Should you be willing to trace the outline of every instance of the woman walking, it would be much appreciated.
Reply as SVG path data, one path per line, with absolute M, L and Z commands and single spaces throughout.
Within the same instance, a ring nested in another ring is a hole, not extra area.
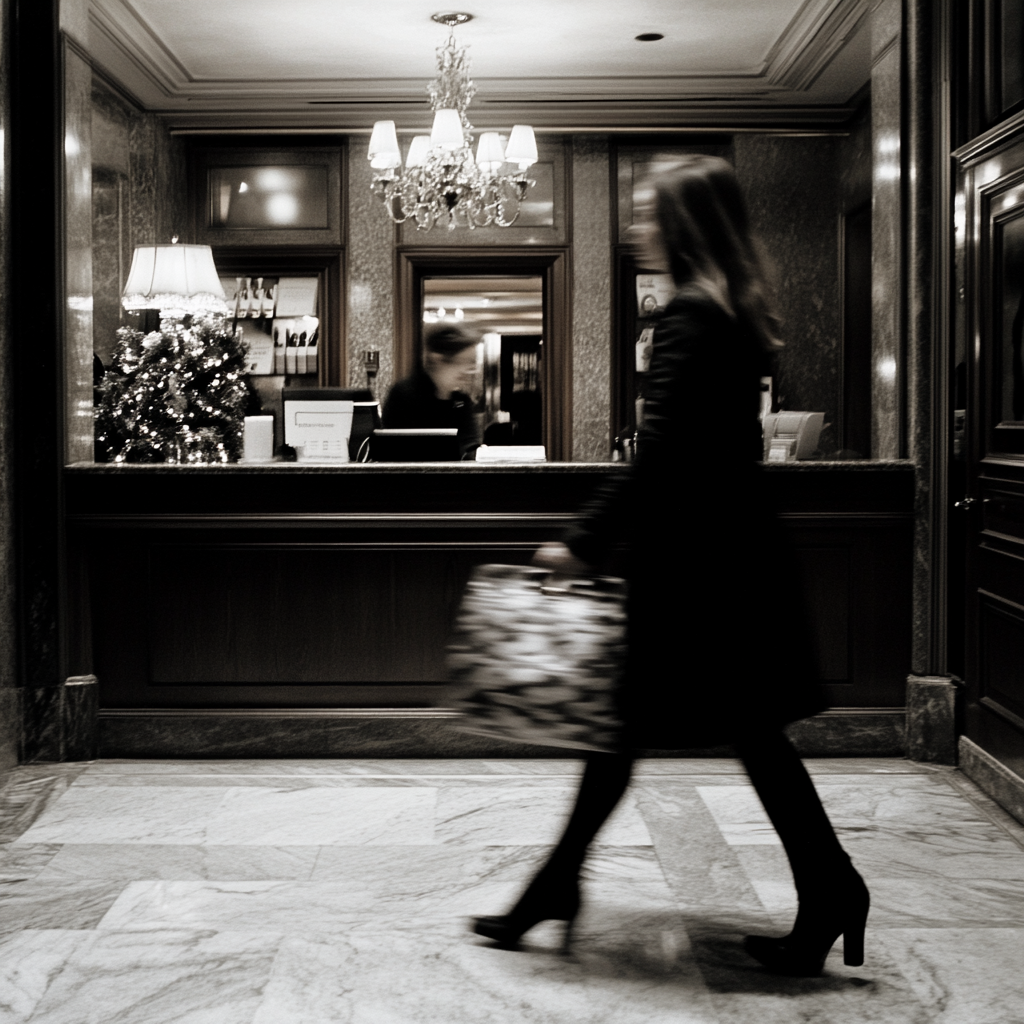
M 586 509 L 562 541 L 542 546 L 534 561 L 559 573 L 593 572 L 617 544 L 628 551 L 628 654 L 618 697 L 624 728 L 624 752 L 589 756 L 574 809 L 556 848 L 513 908 L 505 916 L 476 918 L 474 931 L 509 947 L 541 920 L 566 921 L 566 944 L 580 904 L 579 874 L 590 843 L 627 788 L 636 749 L 676 749 L 732 743 L 786 850 L 800 903 L 796 921 L 786 937 L 747 936 L 746 950 L 772 971 L 792 975 L 818 974 L 833 943 L 843 935 L 846 964 L 861 965 L 869 895 L 838 841 L 813 785 L 782 727 L 824 709 L 790 555 L 764 492 L 761 468 L 760 380 L 778 343 L 764 273 L 750 233 L 746 208 L 731 165 L 718 158 L 690 155 L 652 181 L 638 240 L 643 265 L 670 271 L 678 291 L 656 326 L 636 459 Z

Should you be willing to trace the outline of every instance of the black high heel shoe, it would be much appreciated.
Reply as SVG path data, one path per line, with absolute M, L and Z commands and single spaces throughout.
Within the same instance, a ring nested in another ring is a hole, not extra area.
M 494 940 L 501 948 L 516 949 L 522 936 L 540 922 L 550 920 L 565 922 L 561 952 L 568 953 L 571 945 L 573 928 L 580 904 L 580 890 L 578 877 L 546 877 L 543 870 L 529 886 L 513 909 L 507 915 L 479 917 L 473 920 L 473 933 Z
M 845 884 L 840 893 L 833 892 L 814 908 L 800 906 L 792 933 L 780 938 L 747 935 L 744 941 L 745 950 L 772 972 L 794 977 L 811 977 L 821 974 L 827 956 L 837 939 L 842 935 L 844 946 L 844 965 L 861 966 L 864 961 L 864 936 L 870 901 L 869 892 L 858 873 L 855 877 Z

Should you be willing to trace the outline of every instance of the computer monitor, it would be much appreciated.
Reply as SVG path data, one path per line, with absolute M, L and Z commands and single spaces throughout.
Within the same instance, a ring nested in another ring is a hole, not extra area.
M 353 415 L 348 447 L 350 461 L 360 461 L 361 452 L 365 459 L 365 447 L 373 431 L 381 425 L 380 406 L 369 389 L 324 388 L 284 388 L 282 392 L 283 401 L 349 401 L 353 403 Z
M 461 454 L 457 428 L 404 428 L 400 429 L 374 429 L 370 441 L 370 460 L 382 462 L 417 462 L 460 461 Z

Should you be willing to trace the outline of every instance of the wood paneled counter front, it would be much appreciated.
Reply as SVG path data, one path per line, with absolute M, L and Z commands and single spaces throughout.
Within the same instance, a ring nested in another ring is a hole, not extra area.
M 442 714 L 445 638 L 471 567 L 484 562 L 526 563 L 537 545 L 556 536 L 615 465 L 574 463 L 530 465 L 422 464 L 357 464 L 335 467 L 277 463 L 261 466 L 72 465 L 64 473 L 70 581 L 67 622 L 73 674 L 95 673 L 100 682 L 100 751 L 103 756 L 245 756 L 332 756 L 381 750 L 324 736 L 324 721 L 418 720 Z M 767 467 L 771 490 L 801 559 L 810 593 L 824 676 L 836 707 L 898 716 L 909 666 L 913 471 L 906 462 L 813 462 Z M 766 578 L 763 609 L 785 628 L 786 609 L 774 607 Z M 728 673 L 728 645 L 723 643 L 722 672 Z M 283 739 L 287 720 L 299 731 Z

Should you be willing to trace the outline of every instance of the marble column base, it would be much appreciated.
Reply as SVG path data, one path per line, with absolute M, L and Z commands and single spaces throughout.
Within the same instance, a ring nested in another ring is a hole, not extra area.
M 22 710 L 20 688 L 4 685 L 0 690 L 0 772 L 8 770 L 18 764 L 20 759 Z
M 94 675 L 69 677 L 63 684 L 20 688 L 22 733 L 21 760 L 27 763 L 91 760 L 97 756 L 98 681 Z
M 98 741 L 98 678 L 93 675 L 68 677 L 64 687 L 62 706 L 63 761 L 81 761 L 92 760 L 97 757 Z
M 62 760 L 62 719 L 61 706 L 64 687 L 62 683 L 43 686 L 27 686 L 20 688 L 22 717 L 22 739 L 21 758 L 24 763 L 43 762 L 57 762 Z
M 1017 820 L 1024 824 L 1024 780 L 981 747 L 965 736 L 959 739 L 959 768 L 966 776 Z
M 101 711 L 99 715 L 99 758 L 328 758 L 362 757 L 460 758 L 581 758 L 580 751 L 495 740 L 463 733 L 452 727 L 454 716 L 443 709 L 416 711 L 310 711 Z M 787 731 L 802 757 L 903 756 L 904 750 L 905 715 L 902 709 L 839 709 L 791 725 Z M 710 749 L 644 752 L 645 756 L 734 756 L 728 747 Z
M 935 676 L 912 676 L 908 677 L 907 685 L 906 740 L 908 757 L 913 760 L 950 765 L 957 764 L 957 712 L 961 690 L 960 686 L 949 677 Z

